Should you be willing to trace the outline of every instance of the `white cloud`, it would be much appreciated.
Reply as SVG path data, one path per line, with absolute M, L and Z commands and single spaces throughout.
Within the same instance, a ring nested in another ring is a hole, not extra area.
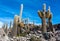
M 29 22 L 29 24 L 33 24 L 33 22 Z
M 0 23 L 0 29 L 3 25 L 3 22 L 1 20 Z
M 9 23 L 11 21 L 13 21 L 13 19 L 6 17 L 4 18 L 0 18 L 0 22 L 1 21 Z
M 42 23 L 35 23 L 35 25 L 42 25 Z

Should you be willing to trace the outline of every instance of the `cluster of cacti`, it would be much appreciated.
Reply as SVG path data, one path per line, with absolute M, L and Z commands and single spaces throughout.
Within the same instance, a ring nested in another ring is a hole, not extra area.
M 43 7 L 43 11 L 38 11 L 38 14 L 39 16 L 42 20 L 42 33 L 46 33 L 47 31 L 46 23 L 46 19 L 48 19 L 48 22 L 50 26 L 51 20 L 52 15 L 50 11 L 50 5 L 47 12 L 46 9 L 46 4 L 44 4 Z
M 17 36 L 17 33 L 20 34 L 20 31 L 21 27 L 24 27 L 24 25 L 22 21 L 21 21 L 23 8 L 23 4 L 21 4 L 20 13 L 19 17 L 18 15 L 15 15 L 14 19 L 13 28 L 12 30 L 15 30 L 11 32 L 13 32 L 13 36 Z

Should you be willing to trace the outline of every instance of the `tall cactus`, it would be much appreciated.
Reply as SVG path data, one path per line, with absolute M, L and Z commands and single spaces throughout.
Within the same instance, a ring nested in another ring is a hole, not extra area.
M 48 7 L 48 11 L 46 11 L 46 4 L 44 4 L 43 7 L 43 11 L 38 11 L 38 14 L 39 16 L 42 20 L 42 33 L 46 33 L 47 31 L 46 23 L 46 19 L 48 19 L 49 27 L 51 27 L 50 30 L 54 29 L 52 28 L 52 24 L 51 21 L 52 15 L 50 11 L 50 6 Z
M 43 32 L 41 33 L 46 33 L 47 29 L 46 31 L 46 16 L 45 11 L 46 13 L 46 5 L 44 3 L 43 8 L 43 13 L 42 24 L 42 30 Z
M 16 36 L 17 34 L 17 25 L 18 27 L 17 23 L 18 25 L 18 20 L 19 16 L 15 15 L 14 19 L 13 28 L 13 36 Z
M 53 32 L 52 22 L 51 21 L 52 15 L 50 9 L 50 5 L 48 8 L 48 13 L 47 11 L 48 16 L 47 14 L 48 22 L 50 30 L 51 31 Z
M 46 13 L 45 15 L 46 11 L 46 4 L 43 4 L 43 13 L 42 11 L 38 11 L 38 14 L 39 16 L 42 20 L 42 33 L 46 33 Z

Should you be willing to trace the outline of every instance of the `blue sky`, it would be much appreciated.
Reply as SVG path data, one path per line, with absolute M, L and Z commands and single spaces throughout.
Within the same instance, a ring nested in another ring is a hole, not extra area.
M 4 23 L 8 23 L 9 25 L 10 21 L 13 21 L 14 17 L 14 15 L 19 15 L 20 11 L 20 4 L 23 4 L 24 7 L 23 10 L 22 18 L 24 19 L 25 18 L 29 18 L 29 22 L 33 22 L 33 21 L 37 24 L 41 24 L 41 18 L 39 18 L 37 11 L 40 10 L 44 9 L 42 7 L 45 2 L 46 4 L 46 9 L 47 11 L 49 5 L 51 7 L 51 11 L 53 16 L 52 17 L 52 23 L 55 24 L 60 23 L 60 3 L 59 5 L 60 1 L 60 0 L 0 0 L 0 26 Z

